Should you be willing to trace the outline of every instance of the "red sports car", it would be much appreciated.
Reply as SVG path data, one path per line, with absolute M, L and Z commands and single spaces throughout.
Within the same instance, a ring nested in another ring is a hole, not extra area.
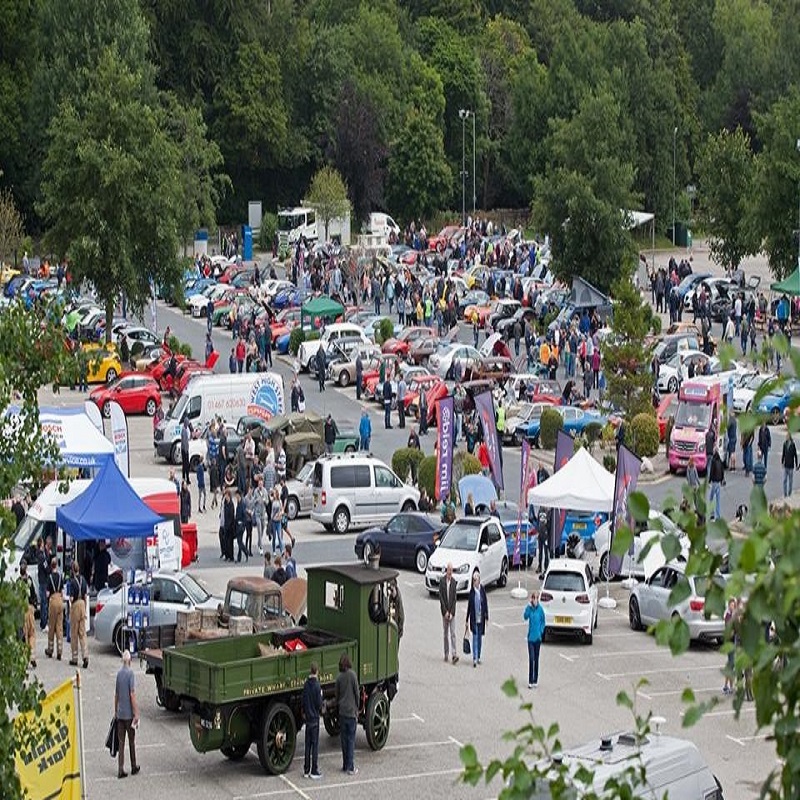
M 110 417 L 110 402 L 115 400 L 126 414 L 146 414 L 152 417 L 162 402 L 161 396 L 157 382 L 152 378 L 138 372 L 125 372 L 112 382 L 95 388 L 90 394 L 90 398 L 98 407 L 105 417 Z
M 406 395 L 406 405 L 408 413 L 418 418 L 419 414 L 419 397 L 420 391 L 425 391 L 428 411 L 428 424 L 434 424 L 436 417 L 436 401 L 446 396 L 449 391 L 444 381 L 437 375 L 423 376 L 412 379 L 411 385 Z
M 408 353 L 410 348 L 421 340 L 437 336 L 434 328 L 413 326 L 413 327 L 404 328 L 395 338 L 391 338 L 384 342 L 381 349 L 383 353 L 404 356 Z
M 666 435 L 666 428 L 670 417 L 674 417 L 677 409 L 678 395 L 673 393 L 663 395 L 659 404 L 657 411 L 657 418 L 659 429 L 660 442 L 664 442 Z

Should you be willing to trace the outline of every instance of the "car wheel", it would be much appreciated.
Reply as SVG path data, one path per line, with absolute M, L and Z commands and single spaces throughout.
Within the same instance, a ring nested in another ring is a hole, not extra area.
M 145 407 L 145 411 L 148 417 L 153 417 L 155 414 L 157 406 L 156 401 L 152 398 L 148 399 Z
M 106 383 L 110 383 L 116 379 L 118 375 L 117 370 L 113 367 L 111 367 L 107 370 L 105 379 Z
M 177 465 L 181 465 L 181 446 L 180 441 L 176 441 L 171 448 L 170 457 L 172 464 Z
M 668 382 L 668 393 L 676 393 L 678 388 L 678 382 L 676 377 L 671 377 Z
M 364 564 L 368 566 L 370 561 L 374 554 L 374 548 L 371 542 L 367 541 L 364 545 L 363 550 L 362 557 Z
M 105 418 L 110 418 L 111 414 L 111 410 L 110 401 L 104 401 L 102 408 L 102 413 Z
M 113 645 L 118 655 L 121 655 L 128 647 L 130 639 L 130 633 L 124 629 L 122 622 L 120 622 L 114 627 L 113 640 Z
M 403 505 L 401 510 L 405 513 L 412 512 L 416 510 L 416 506 L 412 500 L 407 500 Z
M 190 470 L 194 473 L 202 459 L 197 455 L 190 458 Z
M 298 499 L 294 496 L 290 495 L 287 499 L 286 507 L 287 517 L 291 520 L 295 520 L 299 513 L 299 503 Z
M 631 630 L 638 631 L 642 629 L 642 625 L 639 606 L 636 597 L 631 597 L 629 603 L 629 623 Z
M 341 387 L 347 387 L 349 383 L 349 374 L 346 370 L 342 370 L 339 375 L 338 382 Z
M 782 415 L 780 409 L 776 407 L 772 409 L 771 414 L 771 420 L 772 424 L 777 425 L 781 423 L 782 419 Z
M 417 552 L 415 558 L 415 564 L 417 572 L 424 575 L 427 569 L 428 561 L 428 555 L 424 549 L 420 548 Z
M 591 632 L 587 634 L 586 632 L 582 632 L 582 640 L 584 644 L 588 645 L 592 645 L 593 641 L 593 636 Z
M 508 559 L 504 556 L 501 567 L 500 575 L 497 581 L 497 585 L 500 589 L 506 586 L 508 577 Z
M 609 554 L 607 550 L 601 555 L 598 574 L 600 582 L 606 582 L 610 580 L 609 565 Z
M 350 515 L 346 507 L 341 506 L 335 511 L 333 524 L 335 531 L 340 534 L 346 533 L 350 524 Z

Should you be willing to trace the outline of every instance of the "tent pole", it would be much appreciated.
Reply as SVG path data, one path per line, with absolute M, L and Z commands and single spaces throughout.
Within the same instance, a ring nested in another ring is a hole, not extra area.
M 81 780 L 81 800 L 87 800 L 88 796 L 86 778 L 85 751 L 85 744 L 83 720 L 82 705 L 82 692 L 80 672 L 76 671 L 75 683 L 74 684 L 77 697 L 76 710 L 79 745 L 79 764 Z

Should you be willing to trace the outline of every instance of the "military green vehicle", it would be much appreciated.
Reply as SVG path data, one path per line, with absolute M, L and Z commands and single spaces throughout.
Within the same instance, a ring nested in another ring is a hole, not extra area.
M 362 701 L 358 721 L 364 728 L 370 749 L 380 750 L 389 738 L 390 706 L 397 691 L 399 637 L 388 587 L 398 580 L 396 570 L 370 568 L 359 564 L 308 568 L 307 625 L 245 636 L 189 644 L 163 651 L 163 680 L 165 689 L 175 695 L 189 712 L 189 730 L 192 744 L 199 753 L 220 750 L 229 760 L 243 759 L 255 742 L 262 769 L 271 774 L 281 774 L 289 768 L 294 757 L 298 729 L 302 726 L 301 693 L 312 662 L 317 662 L 325 705 L 322 721 L 329 736 L 339 735 L 339 726 L 335 700 L 335 684 L 341 654 L 348 654 L 359 681 Z

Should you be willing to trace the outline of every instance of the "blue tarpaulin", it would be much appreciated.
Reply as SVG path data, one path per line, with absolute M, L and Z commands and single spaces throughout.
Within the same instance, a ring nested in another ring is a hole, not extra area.
M 165 520 L 150 509 L 138 495 L 112 458 L 106 461 L 86 491 L 70 502 L 58 508 L 56 512 L 56 524 L 76 540 L 87 540 L 129 538 L 143 538 L 154 535 L 154 525 Z

